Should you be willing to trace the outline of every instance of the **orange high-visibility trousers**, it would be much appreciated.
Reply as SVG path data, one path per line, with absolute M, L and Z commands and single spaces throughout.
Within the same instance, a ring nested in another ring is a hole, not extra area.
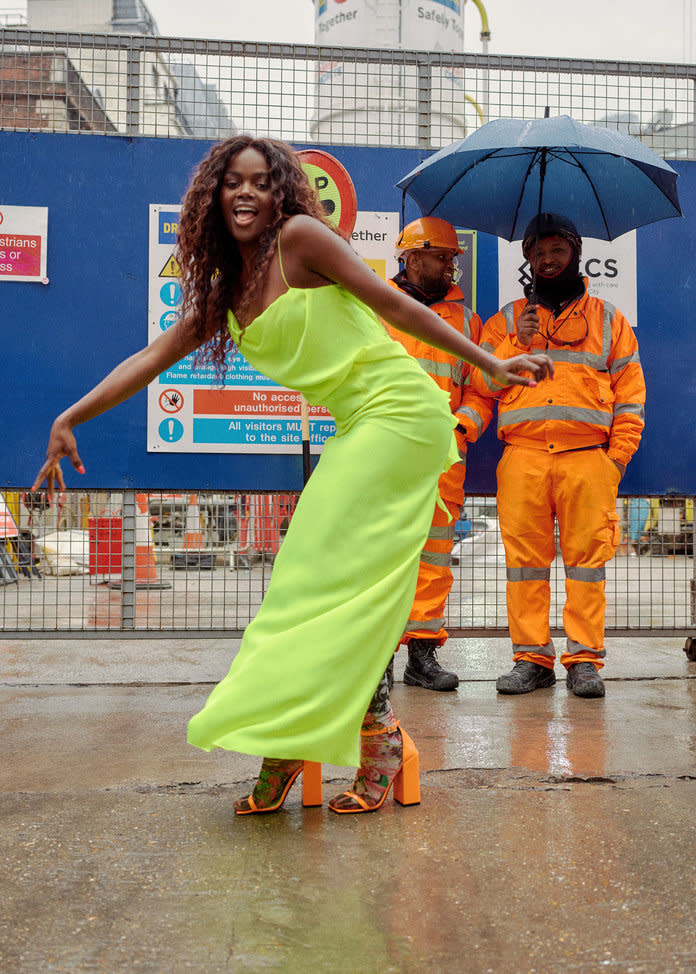
M 550 453 L 544 449 L 507 445 L 498 466 L 498 513 L 502 537 L 506 552 L 508 620 L 515 661 L 529 660 L 551 667 L 555 656 L 549 625 L 550 591 L 550 566 L 555 557 L 554 520 L 558 522 L 560 542 L 566 577 L 566 599 L 563 616 L 567 647 L 560 660 L 566 667 L 576 662 L 587 661 L 603 667 L 605 614 L 605 563 L 612 558 L 618 545 L 620 532 L 616 504 L 620 473 L 603 448 Z
M 438 484 L 440 498 L 446 509 L 436 505 L 428 538 L 421 554 L 416 592 L 408 623 L 401 642 L 407 643 L 414 638 L 424 638 L 436 640 L 440 646 L 447 640 L 448 634 L 444 626 L 446 604 L 454 580 L 450 567 L 450 557 L 455 538 L 455 526 L 460 514 L 465 495 L 464 486 L 466 471 L 466 443 L 458 432 L 457 436 L 462 460 L 441 475 Z

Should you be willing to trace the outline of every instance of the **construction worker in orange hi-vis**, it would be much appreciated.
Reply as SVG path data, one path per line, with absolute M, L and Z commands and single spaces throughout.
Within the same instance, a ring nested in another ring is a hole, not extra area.
M 644 422 L 645 387 L 634 330 L 621 312 L 608 302 L 588 294 L 587 283 L 579 271 L 582 242 L 575 225 L 561 215 L 543 212 L 527 226 L 521 248 L 533 271 L 536 263 L 536 302 L 529 284 L 524 296 L 508 304 L 485 323 L 481 345 L 503 358 L 525 351 L 545 351 L 555 364 L 555 376 L 530 387 L 495 388 L 489 377 L 475 369 L 473 386 L 498 398 L 498 436 L 506 445 L 497 469 L 499 523 L 506 553 L 508 623 L 513 646 L 513 670 L 497 679 L 496 688 L 502 694 L 524 693 L 554 685 L 555 648 L 550 636 L 550 566 L 556 555 L 554 525 L 557 521 L 566 580 L 563 620 L 567 643 L 561 657 L 569 690 L 579 697 L 604 697 L 605 686 L 598 672 L 604 666 L 605 592 L 605 563 L 613 557 L 620 539 L 616 502 L 620 480 L 641 439 Z
M 494 406 L 489 398 L 472 393 L 468 403 L 463 405 L 463 393 L 469 383 L 470 366 L 466 362 L 403 333 L 390 329 L 391 333 L 450 397 L 451 408 L 457 419 L 456 433 L 461 460 L 439 478 L 439 493 L 446 510 L 436 506 L 428 539 L 421 555 L 416 594 L 402 643 L 407 645 L 408 660 L 404 673 L 405 684 L 441 691 L 455 690 L 459 683 L 458 675 L 441 668 L 436 653 L 449 636 L 444 626 L 445 607 L 454 577 L 449 567 L 455 527 L 463 503 L 467 442 L 476 441 L 490 420 Z M 447 222 L 438 218 L 424 217 L 408 224 L 397 238 L 395 255 L 405 266 L 389 283 L 428 306 L 458 331 L 478 344 L 482 327 L 481 318 L 464 305 L 464 297 L 456 282 L 456 256 L 462 253 L 455 229 Z

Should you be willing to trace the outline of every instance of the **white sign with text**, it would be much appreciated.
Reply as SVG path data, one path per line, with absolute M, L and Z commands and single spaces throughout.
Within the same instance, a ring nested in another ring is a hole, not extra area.
M 637 289 L 636 232 L 632 231 L 611 242 L 584 237 L 580 262 L 580 272 L 588 281 L 589 294 L 606 300 L 620 310 L 633 327 L 637 327 Z M 499 308 L 523 295 L 523 286 L 532 279 L 529 265 L 522 255 L 520 241 L 509 242 L 499 238 L 498 245 L 499 285 Z
M 48 207 L 4 205 L 0 203 L 0 281 L 49 283 L 46 277 L 47 257 L 47 235 Z

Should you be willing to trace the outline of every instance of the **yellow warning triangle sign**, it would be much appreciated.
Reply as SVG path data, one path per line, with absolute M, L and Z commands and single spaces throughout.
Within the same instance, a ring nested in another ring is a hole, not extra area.
M 180 267 L 173 253 L 169 258 L 160 272 L 159 277 L 170 278 L 181 277 Z

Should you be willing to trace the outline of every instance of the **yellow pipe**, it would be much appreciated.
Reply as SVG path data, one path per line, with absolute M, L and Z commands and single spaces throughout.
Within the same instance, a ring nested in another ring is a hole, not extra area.
M 481 31 L 480 38 L 482 41 L 486 41 L 490 39 L 490 32 L 486 10 L 481 0 L 472 0 L 472 1 L 479 11 L 481 19 Z
M 480 120 L 482 124 L 485 122 L 485 118 L 482 109 L 475 99 L 469 95 L 465 94 L 464 96 L 467 101 L 474 106 L 478 114 Z

